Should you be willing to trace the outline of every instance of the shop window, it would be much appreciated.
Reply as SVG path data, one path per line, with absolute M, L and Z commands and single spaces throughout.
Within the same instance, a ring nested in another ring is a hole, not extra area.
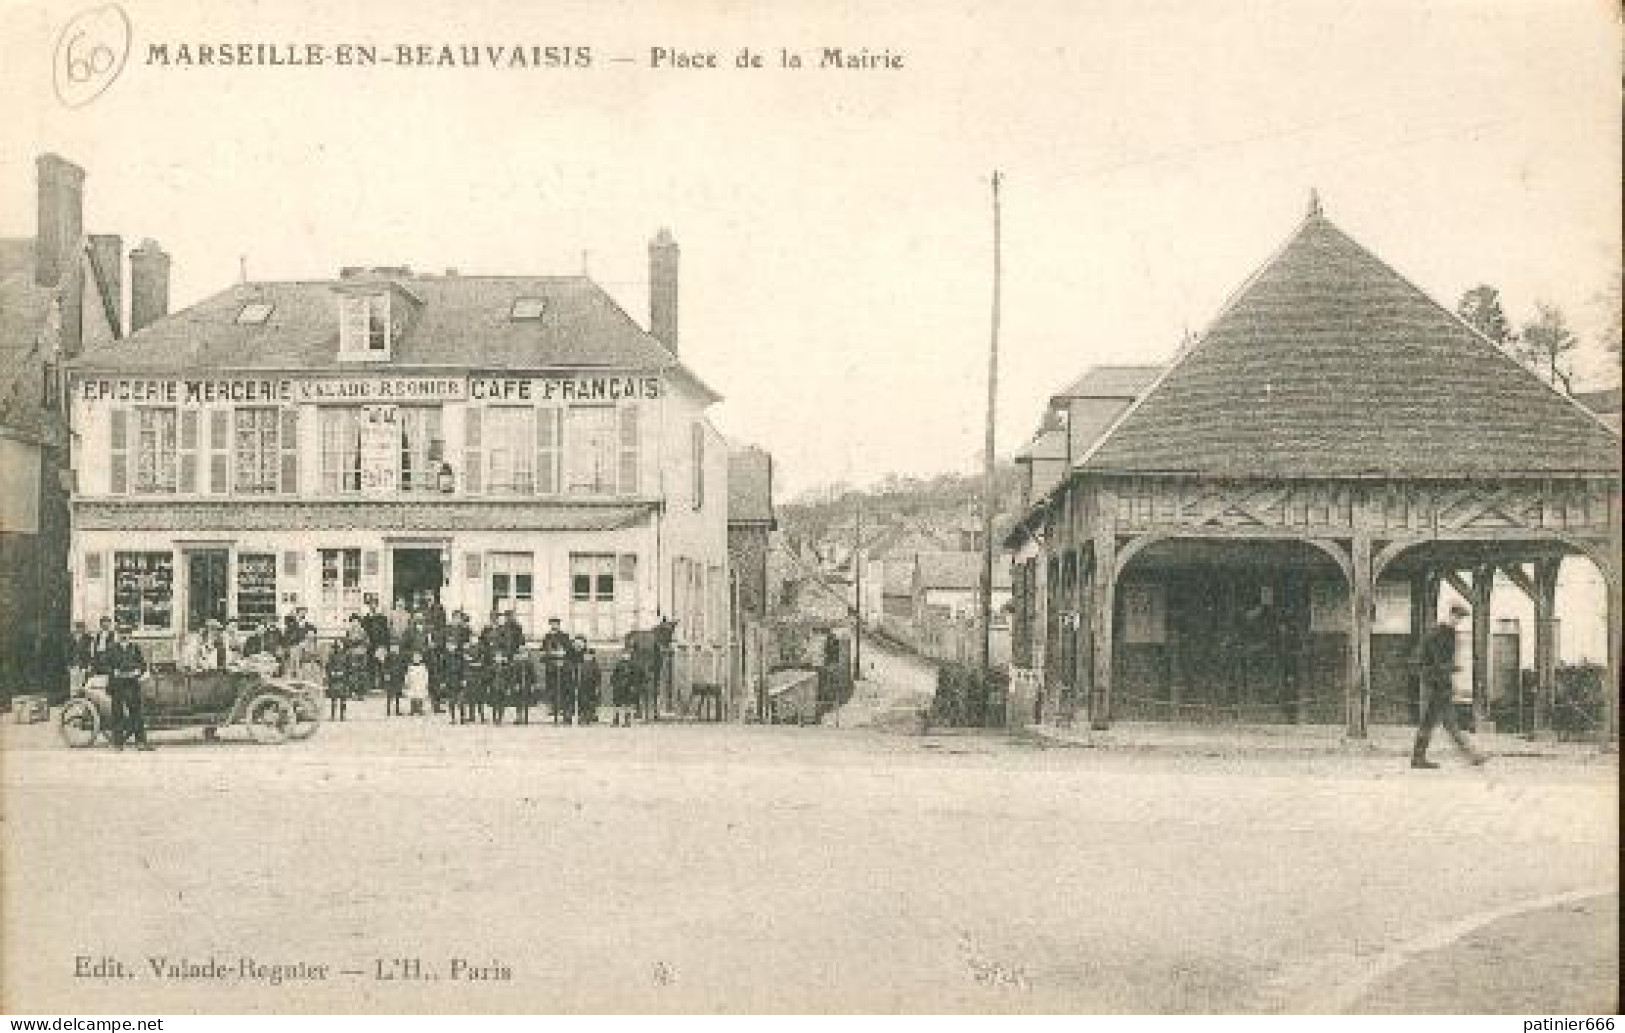
M 577 554 L 570 555 L 571 591 L 568 630 L 596 641 L 616 639 L 622 634 L 621 619 L 624 610 L 618 597 L 621 592 L 631 593 L 631 578 L 624 586 L 618 583 L 622 564 L 615 554 Z M 636 557 L 623 557 L 632 560 Z
M 332 494 L 359 492 L 361 487 L 361 411 L 355 408 L 326 408 L 321 411 L 320 434 L 322 492 Z
M 495 494 L 532 494 L 536 491 L 535 474 L 535 410 L 528 407 L 488 407 L 483 414 L 483 434 L 486 475 L 485 491 Z
M 568 409 L 566 435 L 568 446 L 567 478 L 566 487 L 570 494 L 602 495 L 615 493 L 618 468 L 618 445 L 617 408 L 613 406 L 573 406 Z
M 279 438 L 280 420 L 279 409 L 272 407 L 238 408 L 235 412 L 234 465 L 235 469 L 234 492 L 246 494 L 276 493 L 280 486 L 281 447 Z
M 114 557 L 114 617 L 116 622 L 129 625 L 138 630 L 166 630 L 171 627 L 174 596 L 174 560 L 171 552 L 117 552 Z
M 275 620 L 277 612 L 276 554 L 245 554 L 237 556 L 237 598 L 236 613 L 243 626 L 264 627 Z
M 136 423 L 136 466 L 135 489 L 137 493 L 175 493 L 178 488 L 178 414 L 174 408 L 143 407 L 135 409 Z
M 519 624 L 529 633 L 534 627 L 534 612 L 535 592 L 533 566 L 533 556 L 529 553 L 498 553 L 489 554 L 488 560 L 491 612 L 500 615 L 509 610 L 513 611 Z
M 363 594 L 361 584 L 361 550 L 356 548 L 346 549 L 324 549 L 320 551 L 320 587 L 318 599 L 319 620 L 323 627 L 341 628 L 350 615 L 362 612 Z
M 408 407 L 399 409 L 400 445 L 400 489 L 407 492 L 432 492 L 440 490 L 438 475 L 444 456 L 444 445 L 441 428 L 442 410 L 438 407 Z

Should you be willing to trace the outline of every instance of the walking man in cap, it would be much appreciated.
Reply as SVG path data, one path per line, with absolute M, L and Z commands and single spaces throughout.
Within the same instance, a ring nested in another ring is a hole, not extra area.
M 149 751 L 153 748 L 148 744 L 142 711 L 141 680 L 147 672 L 147 664 L 140 648 L 128 638 L 131 629 L 127 623 L 117 626 L 109 657 L 110 668 L 109 691 L 111 702 L 111 732 L 114 749 L 122 750 L 125 742 L 133 737 L 139 750 Z
M 1473 765 L 1482 765 L 1488 757 L 1476 750 L 1459 727 L 1454 703 L 1453 675 L 1456 669 L 1456 628 L 1470 612 L 1463 604 L 1453 602 L 1448 611 L 1448 618 L 1425 633 L 1416 648 L 1424 696 L 1424 709 L 1413 748 L 1411 767 L 1421 769 L 1435 769 L 1440 765 L 1427 759 L 1426 755 L 1434 728 L 1441 722 L 1457 747 Z

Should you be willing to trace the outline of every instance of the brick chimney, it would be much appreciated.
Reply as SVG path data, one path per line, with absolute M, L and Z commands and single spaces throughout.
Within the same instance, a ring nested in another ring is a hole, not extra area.
M 60 288 L 61 336 L 63 353 L 70 357 L 79 352 L 83 336 L 83 304 L 82 263 L 79 259 L 83 245 L 83 199 L 84 169 L 56 155 L 48 153 L 36 159 L 38 199 L 37 224 L 35 244 L 35 281 L 38 286 L 51 289 Z
M 170 257 L 155 240 L 145 239 L 140 246 L 130 252 L 131 282 L 130 333 L 135 333 L 168 313 L 169 294 Z
M 115 234 L 93 234 L 89 237 L 92 265 L 97 279 L 104 289 L 103 294 L 106 302 L 110 307 L 108 314 L 115 338 L 122 335 L 123 287 L 123 252 L 122 237 Z
M 649 245 L 650 334 L 675 355 L 678 351 L 678 277 L 680 249 L 668 229 L 662 228 Z
M 76 263 L 71 260 L 78 248 L 83 234 L 83 186 L 85 174 L 83 169 L 57 155 L 48 153 L 37 157 L 38 217 L 35 250 L 36 285 L 44 287 L 55 287 L 61 283 L 65 272 L 71 272 Z

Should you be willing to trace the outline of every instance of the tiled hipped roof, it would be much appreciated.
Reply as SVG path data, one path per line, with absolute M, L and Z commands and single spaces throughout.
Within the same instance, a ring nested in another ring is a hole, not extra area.
M 1316 213 L 1309 217 L 1280 253 L 1250 280 L 1203 337 L 1186 350 L 1081 463 L 1084 471 L 1193 473 L 1226 476 L 1477 476 L 1618 472 L 1620 439 L 1585 409 L 1553 390 Z
M 635 323 L 600 286 L 584 276 L 433 276 L 404 274 L 369 280 L 262 282 L 236 285 L 156 322 L 115 344 L 90 350 L 74 365 L 83 371 L 114 371 L 127 374 L 190 371 L 355 371 L 365 366 L 338 358 L 339 329 L 337 289 L 387 283 L 396 289 L 402 317 L 386 369 L 472 368 L 493 370 L 591 367 L 652 371 L 682 368 L 677 357 Z M 262 324 L 239 323 L 238 315 L 249 302 L 271 304 L 270 317 Z M 514 319 L 511 312 L 517 299 L 540 299 L 543 308 L 539 319 Z

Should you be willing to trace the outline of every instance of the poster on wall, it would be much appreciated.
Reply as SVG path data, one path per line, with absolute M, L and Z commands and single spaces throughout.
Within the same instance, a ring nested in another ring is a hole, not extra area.
M 1122 597 L 1124 628 L 1124 642 L 1130 644 L 1163 644 L 1166 640 L 1166 599 L 1163 585 L 1124 585 L 1121 591 Z
M 1349 626 L 1349 606 L 1346 588 L 1340 581 L 1326 580 L 1315 580 L 1311 585 L 1310 597 L 1311 609 L 1310 632 L 1315 633 L 1347 633 Z
M 368 494 L 389 494 L 397 491 L 400 439 L 399 411 L 395 405 L 369 405 L 362 407 L 362 417 L 360 429 L 360 457 L 361 491 Z
M 1403 582 L 1378 582 L 1375 587 L 1373 632 L 1377 634 L 1410 635 L 1410 586 Z

